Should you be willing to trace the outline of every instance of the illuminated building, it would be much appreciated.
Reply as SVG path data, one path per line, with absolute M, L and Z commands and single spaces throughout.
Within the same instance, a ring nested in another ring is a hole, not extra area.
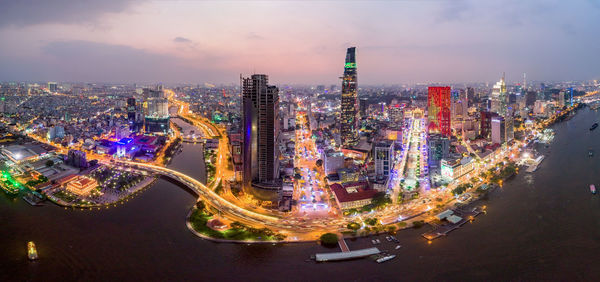
M 444 136 L 451 136 L 451 88 L 447 86 L 445 87 L 428 87 L 428 126 L 427 128 L 429 133 L 438 133 Z
M 491 122 L 492 118 L 498 116 L 496 113 L 485 111 L 481 111 L 480 114 L 480 123 L 481 121 L 480 128 L 480 134 L 482 138 L 486 139 L 490 138 L 491 132 Z
M 144 94 L 148 99 L 147 107 L 147 112 L 145 118 L 145 129 L 146 133 L 161 133 L 166 134 L 169 129 L 169 121 L 168 104 L 168 100 L 164 97 L 164 93 L 162 89 L 156 90 L 148 89 L 144 89 Z
M 77 195 L 84 196 L 88 196 L 91 192 L 92 190 L 98 186 L 98 184 L 95 180 L 81 176 L 77 176 L 75 179 L 69 182 L 68 183 L 66 187 L 67 190 Z
M 248 78 L 241 78 L 242 100 L 242 127 L 243 145 L 242 149 L 243 161 L 242 184 L 244 189 L 250 192 L 258 198 L 265 200 L 275 200 L 281 188 L 281 183 L 279 179 L 279 153 L 277 141 L 279 137 L 279 91 L 276 86 L 268 85 L 268 76 L 263 74 L 255 74 Z
M 496 144 L 502 144 L 510 141 L 514 139 L 514 128 L 513 121 L 512 117 L 503 117 L 500 116 L 492 118 L 492 142 Z
M 340 121 L 340 134 L 342 146 L 348 148 L 357 144 L 358 140 L 358 117 L 357 84 L 357 70 L 355 54 L 355 47 L 351 47 L 347 49 L 345 61 L 344 72 L 342 84 L 341 112 Z
M 136 102 L 135 98 L 131 97 L 127 99 L 127 119 L 131 130 L 135 132 L 136 130 Z
M 507 98 L 508 100 L 504 73 L 502 77 L 493 87 L 491 98 L 491 106 L 490 108 L 492 112 L 498 113 L 503 116 L 506 115 L 507 107 Z
M 48 90 L 53 93 L 57 92 L 57 83 L 55 82 L 48 82 Z
M 440 163 L 442 159 L 447 158 L 449 154 L 450 142 L 449 138 L 440 134 L 434 134 L 429 136 L 427 140 L 428 152 L 428 163 L 430 170 L 434 170 L 440 167 Z
M 373 148 L 373 157 L 375 165 L 375 173 L 377 177 L 382 177 L 387 178 L 390 174 L 394 160 L 393 142 L 382 142 L 374 143 Z
M 330 186 L 331 190 L 333 193 L 336 201 L 341 210 L 346 210 L 354 208 L 359 208 L 369 204 L 371 204 L 373 198 L 378 191 L 370 188 L 368 182 L 356 182 L 343 185 L 336 183 Z

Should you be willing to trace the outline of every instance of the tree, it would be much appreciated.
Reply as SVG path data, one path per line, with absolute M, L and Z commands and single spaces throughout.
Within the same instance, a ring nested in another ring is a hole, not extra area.
M 397 227 L 393 225 L 390 225 L 386 227 L 388 233 L 393 234 L 397 229 Z
M 413 228 L 416 228 L 417 229 L 422 227 L 425 223 L 423 220 L 417 220 L 419 221 L 414 221 L 413 224 Z
M 360 224 L 359 224 L 355 222 L 351 222 L 347 224 L 347 227 L 348 229 L 356 231 L 356 230 L 360 229 Z
M 338 242 L 338 238 L 336 234 L 332 233 L 325 233 L 320 236 L 321 245 L 329 247 L 334 247 L 336 246 Z
M 323 163 L 323 161 L 324 160 L 320 159 L 316 161 L 316 165 L 319 167 L 322 167 Z
M 375 194 L 371 201 L 371 204 L 375 207 L 381 207 L 386 205 L 392 202 L 390 198 L 387 196 L 385 192 L 379 192 Z
M 54 161 L 53 160 L 49 160 L 45 162 L 45 165 L 48 167 L 52 167 L 54 165 Z

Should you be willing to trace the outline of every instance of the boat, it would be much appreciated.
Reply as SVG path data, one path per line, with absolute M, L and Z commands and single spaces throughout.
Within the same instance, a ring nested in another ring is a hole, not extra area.
M 591 157 L 593 156 L 593 150 L 589 150 L 588 154 L 590 158 Z
M 596 194 L 596 189 L 594 184 L 591 184 L 590 186 L 590 190 L 592 194 Z
M 37 250 L 36 249 L 35 245 L 33 241 L 29 241 L 27 247 L 28 245 L 28 258 L 31 260 L 37 260 L 38 258 Z
M 589 130 L 591 131 L 597 128 L 598 127 L 598 123 L 594 123 L 590 128 Z
M 382 263 L 386 261 L 390 260 L 396 257 L 396 255 L 389 255 L 381 257 L 376 260 L 377 263 Z
M 394 248 L 397 250 L 401 248 L 403 246 L 399 245 L 398 245 Z

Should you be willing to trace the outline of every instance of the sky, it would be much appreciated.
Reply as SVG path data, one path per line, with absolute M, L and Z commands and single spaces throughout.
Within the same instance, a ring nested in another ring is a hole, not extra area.
M 473 0 L 303 1 L 237 1 L 53 0 L 0 0 L 0 81 L 84 81 L 88 82 L 237 83 L 241 74 L 266 73 L 275 84 L 337 84 L 343 71 L 346 47 L 357 46 L 358 84 L 388 84 L 479 82 L 497 81 L 505 71 L 508 82 L 520 81 L 525 72 L 529 80 L 555 81 L 600 79 L 600 0 Z

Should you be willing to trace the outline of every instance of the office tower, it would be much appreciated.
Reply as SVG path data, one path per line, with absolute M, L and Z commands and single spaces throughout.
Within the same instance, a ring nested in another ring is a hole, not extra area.
M 48 90 L 53 93 L 57 92 L 57 83 L 55 82 L 48 82 Z
M 460 91 L 451 91 L 451 121 L 454 125 L 455 121 L 457 124 L 464 120 L 467 116 L 468 112 L 468 108 L 467 95 L 465 90 L 461 89 Z
M 533 107 L 537 99 L 537 95 L 536 91 L 527 91 L 526 98 L 526 106 L 531 108 L 532 107 Z
M 526 73 L 523 73 L 523 90 L 524 92 L 527 91 L 527 86 Z
M 428 87 L 428 126 L 427 128 L 429 133 L 438 133 L 444 136 L 451 136 L 451 89 L 448 85 L 444 87 Z
M 393 127 L 401 128 L 404 124 L 404 109 L 398 104 L 394 104 L 396 105 L 391 105 L 389 111 L 390 115 L 389 116 L 391 122 L 393 123 Z
M 368 99 L 366 98 L 360 98 L 359 107 L 359 112 L 361 116 L 361 117 L 365 117 L 367 114 L 368 103 Z
M 71 149 L 70 149 L 67 156 L 66 163 L 67 164 L 74 167 L 79 168 L 87 168 L 88 166 L 87 158 L 86 157 L 86 153 L 82 151 Z
M 505 79 L 505 75 L 503 73 L 502 79 L 493 86 L 491 98 L 491 111 L 498 113 L 503 116 L 506 114 L 507 103 L 508 101 Z
M 377 177 L 389 177 L 394 159 L 393 148 L 393 142 L 387 141 L 378 142 L 373 144 L 373 157 L 375 165 L 375 173 Z
M 514 126 L 512 117 L 508 116 L 506 118 L 501 116 L 497 116 L 492 118 L 492 142 L 496 144 L 503 144 L 510 141 L 514 139 Z
M 281 187 L 279 179 L 279 154 L 277 141 L 279 137 L 279 91 L 276 86 L 268 85 L 268 76 L 263 74 L 255 74 L 248 78 L 241 77 L 242 101 L 242 127 L 243 145 L 242 149 L 243 161 L 243 188 L 258 198 L 265 200 L 275 200 Z
M 343 147 L 351 147 L 357 144 L 358 140 L 358 128 L 357 81 L 357 70 L 355 54 L 355 47 L 351 47 L 347 49 L 345 61 L 344 72 L 342 86 L 341 111 L 340 124 L 341 124 L 340 131 L 341 142 Z
M 135 98 L 131 97 L 127 99 L 127 118 L 129 126 L 132 131 L 136 131 L 135 125 L 136 121 L 136 102 Z
M 571 87 L 569 88 L 567 88 L 567 95 L 566 99 L 567 103 L 567 106 L 573 106 L 574 102 L 573 104 L 573 88 Z
M 480 122 L 481 120 L 480 129 L 480 134 L 482 138 L 486 139 L 490 138 L 491 132 L 491 124 L 492 118 L 498 116 L 496 113 L 487 111 L 481 111 L 480 114 Z
M 169 123 L 168 102 L 167 98 L 164 97 L 164 93 L 161 85 L 157 90 L 145 88 L 144 91 L 144 96 L 148 97 L 147 104 L 147 110 L 145 118 L 145 129 L 146 133 L 161 133 L 166 134 L 169 129 Z
M 428 164 L 431 171 L 437 170 L 440 166 L 441 160 L 445 158 L 448 158 L 449 154 L 450 142 L 449 138 L 440 134 L 433 134 L 428 137 L 427 141 L 428 149 Z

